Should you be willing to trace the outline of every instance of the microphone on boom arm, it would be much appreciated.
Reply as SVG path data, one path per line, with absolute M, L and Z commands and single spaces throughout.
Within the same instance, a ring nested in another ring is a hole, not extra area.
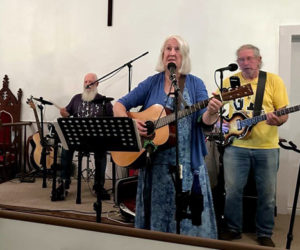
M 218 71 L 221 72 L 226 70 L 233 71 L 237 70 L 238 69 L 238 65 L 234 63 L 230 64 L 226 67 L 220 68 L 215 71 L 218 72 Z
M 47 105 L 53 105 L 53 103 L 45 100 L 44 101 L 43 97 L 37 98 L 33 98 L 35 97 L 31 98 L 37 101 L 42 103 L 40 104 Z
M 88 89 L 95 84 L 98 83 L 99 80 L 97 80 L 95 81 L 90 83 L 84 88 L 87 89 Z

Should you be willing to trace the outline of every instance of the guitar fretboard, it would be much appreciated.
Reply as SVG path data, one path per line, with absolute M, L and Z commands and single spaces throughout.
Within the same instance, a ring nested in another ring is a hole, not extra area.
M 195 104 L 183 110 L 178 111 L 178 119 L 180 119 L 197 111 L 206 107 L 207 106 L 210 99 L 208 99 L 203 101 L 202 101 Z M 173 113 L 169 115 L 159 119 L 154 122 L 155 125 L 156 123 L 156 128 L 160 128 L 171 123 L 175 121 L 175 113 Z
M 251 84 L 247 84 L 242 86 L 241 86 L 231 91 L 227 92 L 223 92 L 221 96 L 217 95 L 208 99 L 199 102 L 185 109 L 178 112 L 178 117 L 176 118 L 180 119 L 197 111 L 206 107 L 209 103 L 210 99 L 215 98 L 223 102 L 224 101 L 228 101 L 233 99 L 242 97 L 250 95 L 254 94 L 253 93 L 251 86 Z M 169 115 L 161 118 L 155 121 L 154 120 L 155 128 L 157 129 L 169 124 L 175 121 L 175 113 L 173 113 Z
M 258 116 L 254 116 L 256 117 L 246 119 L 241 121 L 241 125 L 242 127 L 251 126 L 258 123 L 258 122 L 262 121 L 267 120 L 267 117 L 265 113 L 264 115 Z M 280 116 L 295 112 L 299 111 L 300 109 L 300 105 L 296 105 L 296 106 L 291 107 L 275 111 L 276 112 L 272 112 L 277 116 Z

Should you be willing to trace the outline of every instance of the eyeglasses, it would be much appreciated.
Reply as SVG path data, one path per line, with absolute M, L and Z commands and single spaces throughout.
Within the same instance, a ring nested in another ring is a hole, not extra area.
M 237 61 L 238 63 L 242 63 L 246 61 L 252 62 L 253 61 L 258 58 L 256 57 L 249 57 L 251 56 L 243 58 L 238 58 Z

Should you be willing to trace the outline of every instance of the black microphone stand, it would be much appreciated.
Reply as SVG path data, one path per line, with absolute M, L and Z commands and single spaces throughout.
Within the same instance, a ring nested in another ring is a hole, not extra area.
M 225 148 L 224 143 L 223 143 L 225 139 L 223 133 L 223 110 L 224 112 L 223 105 L 220 109 L 220 118 L 219 122 L 220 122 L 218 141 L 219 142 L 217 147 L 219 152 L 219 171 L 217 183 L 217 187 L 213 191 L 215 197 L 214 200 L 214 204 L 217 223 L 219 233 L 222 233 L 222 231 L 226 230 L 226 225 L 224 216 L 225 202 L 225 187 L 224 172 L 223 157 Z M 239 67 L 235 64 L 231 64 L 227 67 L 225 67 L 217 70 L 214 72 L 220 72 L 220 96 L 222 102 L 222 98 L 223 88 L 223 71 L 225 70 L 234 71 Z
M 286 249 L 290 249 L 292 240 L 293 240 L 293 229 L 296 212 L 298 199 L 300 182 L 300 164 L 299 164 L 297 181 L 295 191 L 293 205 L 290 222 L 289 230 L 287 236 L 287 240 Z M 290 146 L 287 146 L 282 143 L 287 141 L 283 139 L 280 139 L 279 144 L 281 147 L 287 150 L 292 150 L 298 153 L 300 153 L 300 151 L 297 147 L 293 142 L 289 141 Z
M 189 192 L 182 192 L 182 167 L 179 163 L 179 153 L 178 130 L 178 120 L 179 98 L 187 109 L 188 106 L 183 97 L 177 84 L 176 75 L 171 75 L 170 78 L 172 84 L 174 88 L 174 93 L 169 94 L 174 94 L 174 98 L 175 130 L 175 149 L 176 159 L 175 166 L 171 166 L 171 172 L 174 173 L 175 171 L 175 177 L 174 181 L 175 189 L 175 199 L 176 209 L 175 213 L 176 225 L 176 233 L 180 235 L 180 223 L 182 219 L 186 218 L 190 218 L 190 216 L 187 212 L 187 208 L 189 201 Z
M 46 140 L 44 136 L 43 115 L 43 106 L 44 105 L 40 104 L 38 106 L 40 110 L 41 124 L 41 136 L 40 141 L 42 148 L 40 163 L 42 165 L 43 177 L 42 187 L 45 188 L 47 187 L 46 179 L 47 177 L 47 168 L 46 164 L 47 150 L 47 145 Z
M 223 126 L 223 106 L 221 106 L 220 111 L 220 127 L 219 140 L 221 143 L 224 139 L 222 128 Z M 223 89 L 223 71 L 220 71 L 220 96 L 222 95 Z M 222 99 L 221 100 L 222 102 Z
M 176 218 L 176 233 L 180 235 L 180 222 L 182 218 L 182 170 L 179 163 L 179 155 L 178 134 L 178 96 L 180 92 L 180 89 L 178 88 L 176 76 L 172 78 L 170 78 L 172 84 L 174 88 L 174 100 L 175 128 L 175 150 L 176 159 L 175 157 L 176 162 L 174 167 L 175 175 L 175 196 L 176 210 L 175 214 Z
M 135 58 L 126 63 L 114 70 L 107 74 L 95 81 L 87 85 L 86 88 L 88 88 L 93 85 L 109 76 L 115 73 L 116 72 L 120 71 L 122 69 L 127 66 L 128 68 L 128 92 L 132 91 L 131 90 L 132 74 L 132 63 L 142 57 L 149 53 L 148 51 Z M 113 162 L 113 170 L 115 164 Z M 129 171 L 130 170 L 127 170 L 127 175 Z M 114 192 L 114 188 L 113 186 L 113 190 Z
M 86 88 L 88 88 L 93 85 L 111 75 L 116 72 L 121 70 L 122 69 L 127 66 L 129 71 L 128 85 L 129 91 L 130 93 L 131 89 L 132 72 L 132 65 L 131 63 L 144 56 L 150 52 L 146 52 L 141 55 L 126 63 L 114 70 L 107 74 L 95 81 L 87 85 Z
M 57 190 L 56 186 L 56 182 L 58 166 L 57 160 L 58 152 L 58 143 L 60 142 L 59 139 L 58 135 L 54 127 L 53 137 L 53 151 L 54 149 L 53 163 L 51 167 L 52 169 L 52 177 L 53 181 L 52 184 L 51 201 L 55 201 L 64 200 L 65 196 L 65 192 L 64 185 L 62 185 L 62 189 L 58 188 Z
M 175 166 L 171 166 L 170 170 L 173 175 L 175 171 L 175 178 L 173 178 L 175 189 L 175 199 L 176 209 L 175 213 L 176 225 L 176 233 L 180 235 L 180 223 L 182 219 L 191 219 L 193 225 L 201 225 L 201 217 L 196 217 L 194 213 L 195 211 L 199 212 L 200 204 L 202 204 L 203 200 L 202 194 L 196 194 L 197 190 L 191 191 L 191 193 L 188 191 L 182 192 L 182 167 L 179 162 L 179 152 L 178 129 L 178 121 L 179 99 L 186 109 L 189 107 L 184 99 L 182 94 L 177 84 L 176 75 L 171 75 L 170 78 L 172 85 L 174 88 L 174 93 L 169 94 L 174 94 L 175 98 L 174 99 L 174 108 L 175 120 L 174 118 L 175 126 L 175 141 L 176 153 L 175 151 L 176 157 L 176 161 Z M 188 213 L 188 207 L 192 210 Z M 194 188 L 194 182 L 193 185 Z
M 224 208 L 225 208 L 225 191 L 224 170 L 223 159 L 224 149 L 225 149 L 223 145 L 224 138 L 223 131 L 223 105 L 220 109 L 220 121 L 219 119 L 220 125 L 220 129 L 218 138 L 219 144 L 217 147 L 219 152 L 219 172 L 217 180 L 217 186 L 214 193 L 215 193 L 216 198 L 214 199 L 217 224 L 219 233 L 221 233 L 225 228 Z M 223 70 L 220 70 L 220 96 L 222 96 L 223 88 Z

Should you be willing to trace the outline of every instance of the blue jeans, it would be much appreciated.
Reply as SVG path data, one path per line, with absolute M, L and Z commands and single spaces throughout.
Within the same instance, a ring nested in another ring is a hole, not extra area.
M 242 226 L 243 216 L 242 211 L 243 191 L 247 181 L 250 168 L 253 169 L 257 192 L 256 227 L 256 232 L 258 237 L 266 236 L 267 237 L 271 237 L 274 224 L 274 212 L 275 206 L 276 186 L 277 174 L 279 163 L 279 149 L 252 149 L 230 146 L 225 149 L 223 160 L 224 166 L 225 192 L 226 192 L 225 209 L 225 218 L 229 230 L 237 232 L 242 232 Z

